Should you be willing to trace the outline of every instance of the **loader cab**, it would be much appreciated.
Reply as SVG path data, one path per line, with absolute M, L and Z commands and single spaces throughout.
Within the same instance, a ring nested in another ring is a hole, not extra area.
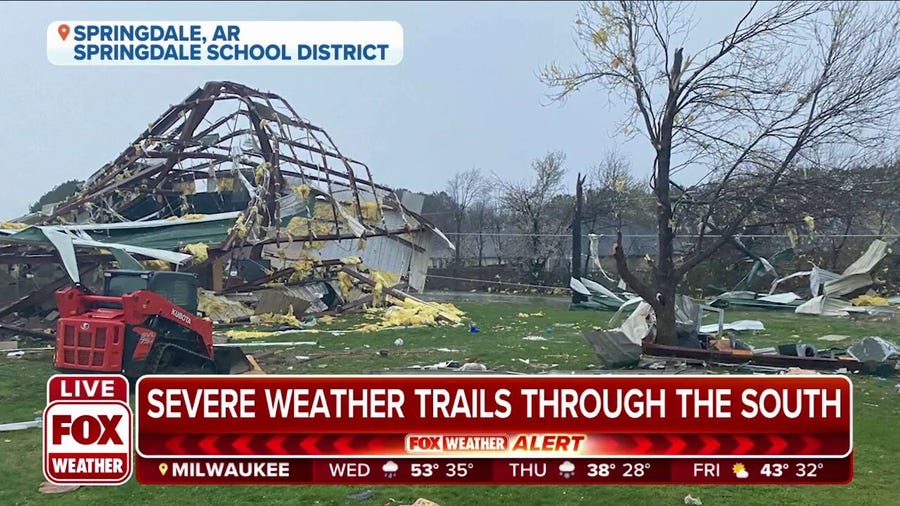
M 149 290 L 164 297 L 173 303 L 195 314 L 197 313 L 198 303 L 198 282 L 196 274 L 164 271 L 109 270 L 104 273 L 104 285 L 103 296 L 118 297 L 139 290 Z

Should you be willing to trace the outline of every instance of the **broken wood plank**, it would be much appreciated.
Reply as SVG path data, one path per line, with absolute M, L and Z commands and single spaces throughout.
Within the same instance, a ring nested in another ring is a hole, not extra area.
M 47 340 L 55 340 L 56 335 L 40 331 L 33 330 L 11 325 L 0 323 L 0 328 L 7 331 Z
M 842 368 L 853 370 L 861 368 L 862 364 L 854 359 L 838 359 L 811 357 L 798 357 L 785 355 L 737 354 L 717 351 L 656 344 L 644 342 L 642 346 L 643 354 L 651 356 L 701 360 L 711 362 L 734 364 L 747 364 L 780 367 L 797 367 L 814 370 L 836 370 Z
M 215 292 L 217 295 L 221 295 L 233 293 L 241 291 L 251 291 L 265 284 L 290 275 L 294 273 L 295 269 L 292 267 L 281 269 L 261 278 L 223 289 Z

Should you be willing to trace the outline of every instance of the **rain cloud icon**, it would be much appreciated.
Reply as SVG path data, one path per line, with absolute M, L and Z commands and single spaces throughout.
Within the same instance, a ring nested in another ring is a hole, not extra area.
M 386 478 L 394 478 L 397 474 L 399 468 L 398 464 L 392 461 L 388 461 L 381 467 L 384 473 Z
M 564 461 L 559 467 L 560 475 L 564 478 L 568 479 L 574 476 L 575 466 L 572 462 L 568 461 Z

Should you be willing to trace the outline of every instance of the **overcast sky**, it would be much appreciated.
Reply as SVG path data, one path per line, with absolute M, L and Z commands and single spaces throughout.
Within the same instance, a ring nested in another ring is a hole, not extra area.
M 0 216 L 9 219 L 26 213 L 27 207 L 55 184 L 73 178 L 84 179 L 127 147 L 167 106 L 181 101 L 195 88 L 210 80 L 230 80 L 279 93 L 304 117 L 327 130 L 344 153 L 369 164 L 376 182 L 421 191 L 438 190 L 453 172 L 478 167 L 506 178 L 527 178 L 531 160 L 553 149 L 567 153 L 568 181 L 601 159 L 606 151 L 615 147 L 629 158 L 636 175 L 646 176 L 652 159 L 645 140 L 627 142 L 615 136 L 624 109 L 611 105 L 605 92 L 595 86 L 579 93 L 565 105 L 547 105 L 546 89 L 535 76 L 541 67 L 554 60 L 563 65 L 579 61 L 571 30 L 579 4 L 566 2 L 528 3 L 265 3 L 212 2 L 202 3 L 5 3 L 0 3 L 0 86 L 2 90 L 4 123 L 0 137 L 3 183 Z M 60 20 L 167 20 L 395 20 L 404 27 L 404 59 L 394 67 L 56 67 L 46 61 L 47 24 Z M 702 3 L 695 10 L 707 27 L 738 19 L 746 4 Z

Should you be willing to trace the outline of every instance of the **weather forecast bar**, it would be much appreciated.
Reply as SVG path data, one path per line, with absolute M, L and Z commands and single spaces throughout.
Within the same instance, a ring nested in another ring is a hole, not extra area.
M 136 388 L 137 452 L 142 457 L 180 458 L 395 458 L 457 459 L 462 458 L 499 458 L 503 459 L 613 457 L 845 457 L 851 453 L 851 384 L 844 376 L 579 376 L 510 377 L 506 376 L 273 376 L 196 377 L 152 376 L 141 378 Z
M 584 459 L 465 459 L 312 459 L 257 459 L 202 458 L 186 459 L 138 457 L 136 465 L 138 482 L 150 485 L 212 485 L 223 484 L 264 485 L 312 484 L 371 485 L 445 485 L 456 484 L 477 485 L 488 484 L 535 485 L 714 484 L 729 485 L 752 484 L 834 485 L 850 483 L 853 476 L 852 456 L 842 458 L 826 459 L 754 458 Z

